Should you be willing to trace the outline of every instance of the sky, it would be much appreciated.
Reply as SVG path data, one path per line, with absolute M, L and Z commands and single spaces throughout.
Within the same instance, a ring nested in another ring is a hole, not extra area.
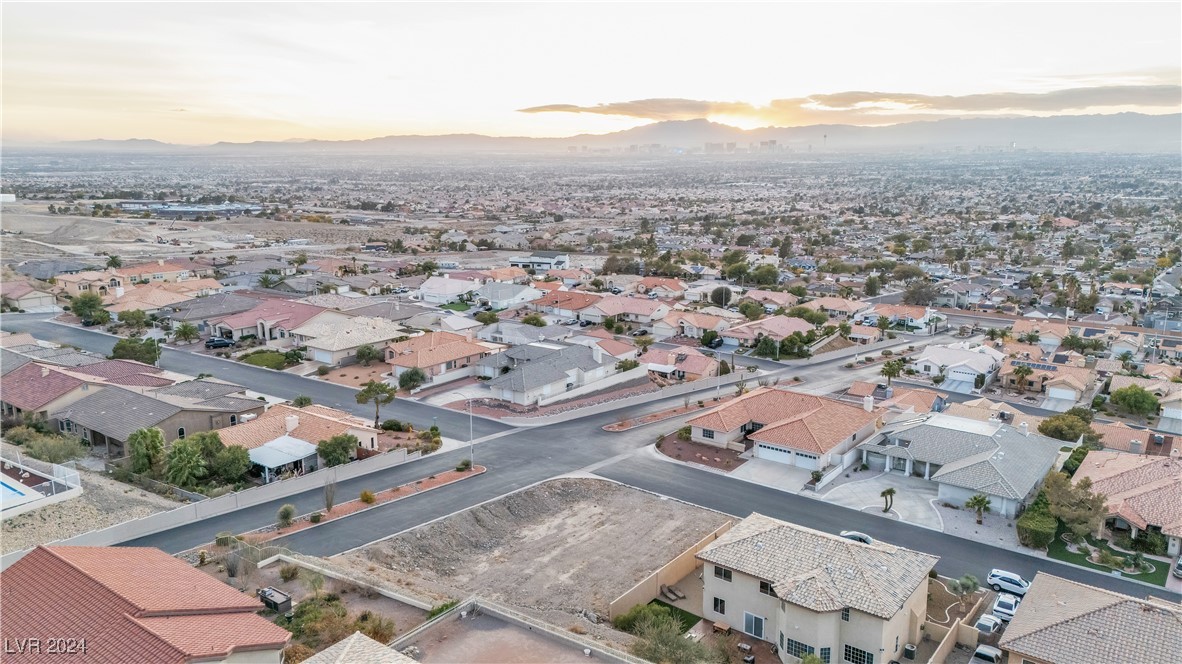
M 506 136 L 565 136 L 621 130 L 660 120 L 705 118 L 745 128 L 832 123 L 872 125 L 948 117 L 1138 112 L 1177 113 L 1182 107 L 1182 3 L 784 3 L 776 4 L 496 3 L 26 3 L 6 1 L 2 4 L 4 142 L 144 138 L 180 143 L 302 139 L 356 139 L 399 134 L 477 133 Z

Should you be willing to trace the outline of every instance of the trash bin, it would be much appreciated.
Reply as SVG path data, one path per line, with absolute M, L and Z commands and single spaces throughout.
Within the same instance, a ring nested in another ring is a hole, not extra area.
M 916 652 L 917 648 L 914 644 L 905 644 L 903 654 L 905 659 L 910 660 L 914 660 L 916 656 Z

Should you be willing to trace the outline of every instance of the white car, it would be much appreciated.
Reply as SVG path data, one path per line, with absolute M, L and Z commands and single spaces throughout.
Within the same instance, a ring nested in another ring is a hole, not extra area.
M 1017 574 L 1008 571 L 997 569 L 992 569 L 986 580 L 986 585 L 995 591 L 1008 593 L 1022 598 L 1026 593 L 1029 587 L 1030 583 Z
M 840 537 L 865 544 L 870 545 L 874 543 L 873 538 L 861 532 L 849 530 L 851 531 L 840 531 Z
M 1013 617 L 1017 610 L 1021 600 L 1015 596 L 1007 593 L 1000 593 L 994 603 L 991 612 L 994 616 L 1005 622 L 1009 622 Z
M 975 627 L 982 635 L 990 635 L 1001 631 L 1004 623 L 999 619 L 992 615 L 982 615 L 975 625 Z

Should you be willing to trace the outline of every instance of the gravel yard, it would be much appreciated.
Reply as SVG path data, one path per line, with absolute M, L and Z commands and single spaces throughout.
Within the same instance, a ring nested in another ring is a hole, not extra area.
M 579 623 L 598 635 L 618 641 L 625 636 L 605 626 L 594 626 L 580 618 L 583 611 L 592 611 L 605 620 L 609 603 L 656 569 L 729 519 L 723 515 L 600 480 L 564 479 L 549 482 L 463 512 L 336 559 L 359 572 L 440 600 L 477 594 L 528 611 L 562 628 Z
M 144 490 L 112 480 L 98 473 L 79 470 L 84 492 L 79 497 L 31 511 L 3 522 L 0 528 L 0 550 L 5 553 L 48 543 L 174 508 L 181 504 Z

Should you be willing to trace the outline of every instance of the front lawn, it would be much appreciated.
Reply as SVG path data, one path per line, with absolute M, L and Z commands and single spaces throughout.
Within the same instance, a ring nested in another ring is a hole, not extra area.
M 658 599 L 654 599 L 649 603 L 664 607 L 670 611 L 671 613 L 681 624 L 683 632 L 687 632 L 695 626 L 701 619 L 700 617 L 683 609 Z
M 1081 553 L 1067 550 L 1067 544 L 1061 536 L 1067 531 L 1065 527 L 1060 525 L 1055 537 L 1048 547 L 1048 556 L 1054 559 L 1078 565 L 1106 573 L 1111 573 L 1113 568 L 1097 564 Z M 1122 571 L 1122 576 L 1129 578 L 1164 587 L 1168 578 L 1170 563 L 1146 558 L 1146 562 L 1155 567 L 1152 571 L 1133 574 Z M 1098 541 L 1088 535 L 1087 544 L 1092 550 L 1103 549 L 1116 556 L 1126 558 L 1131 555 L 1114 550 L 1104 541 Z
M 273 351 L 263 351 L 251 354 L 242 358 L 242 362 L 256 366 L 268 368 L 275 370 L 283 370 L 286 366 L 286 358 L 284 353 Z
M 469 304 L 461 302 L 457 302 L 439 306 L 441 309 L 445 309 L 460 312 L 468 311 L 471 307 Z

